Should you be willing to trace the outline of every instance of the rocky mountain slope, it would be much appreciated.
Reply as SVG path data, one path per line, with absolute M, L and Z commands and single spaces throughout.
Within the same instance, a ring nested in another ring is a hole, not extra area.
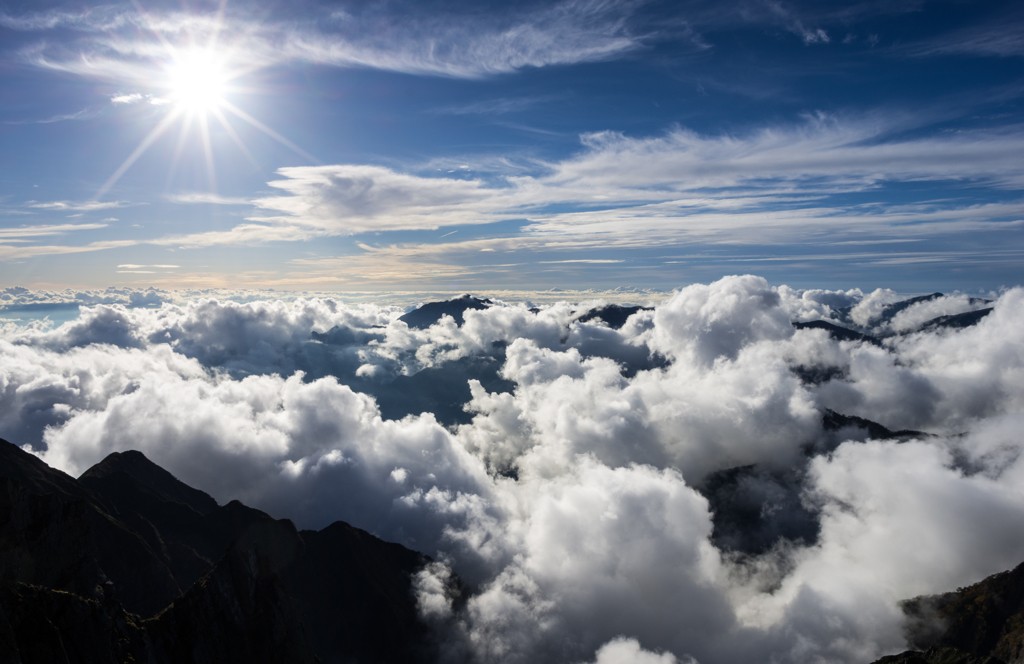
M 339 521 L 318 532 L 297 530 L 289 520 L 278 520 L 235 501 L 220 507 L 209 495 L 185 485 L 137 451 L 112 454 L 75 480 L 4 440 L 0 442 L 0 662 L 62 662 L 356 662 L 429 661 L 435 659 L 427 627 L 418 620 L 411 578 L 429 559 Z
M 902 608 L 907 618 L 907 639 L 917 650 L 883 658 L 875 664 L 915 664 L 920 661 L 936 664 L 1021 664 L 1024 660 L 1024 563 L 1012 570 L 993 575 L 973 585 L 944 594 L 918 597 L 902 602 Z

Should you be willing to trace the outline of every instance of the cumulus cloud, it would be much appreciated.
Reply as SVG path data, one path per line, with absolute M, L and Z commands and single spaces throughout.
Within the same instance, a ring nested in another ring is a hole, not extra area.
M 224 501 L 236 498 L 308 528 L 342 519 L 436 557 L 413 581 L 420 611 L 439 633 L 450 656 L 470 661 L 635 663 L 862 662 L 905 647 L 897 600 L 963 585 L 1019 563 L 1024 521 L 1020 431 L 1024 399 L 1024 290 L 1013 288 L 995 296 L 990 313 L 968 327 L 918 327 L 924 317 L 979 306 L 960 295 L 920 300 L 888 318 L 902 332 L 877 343 L 833 338 L 825 328 L 795 328 L 792 322 L 822 320 L 841 325 L 871 324 L 898 296 L 885 291 L 796 290 L 747 275 L 681 288 L 651 309 L 636 310 L 619 328 L 583 315 L 607 302 L 557 302 L 534 307 L 500 301 L 416 328 L 403 322 L 403 307 L 346 304 L 332 298 L 238 301 L 151 291 L 93 293 L 116 301 L 85 306 L 78 319 L 57 327 L 4 328 L 0 348 L 0 436 L 35 448 L 44 460 L 76 475 L 114 450 L 139 449 L 175 475 Z M 462 381 L 444 408 L 464 409 L 462 420 L 447 421 L 442 411 L 385 411 L 389 386 L 438 388 Z M 756 532 L 763 540 L 750 547 L 729 532 Z M 7 288 L 0 297 L 30 299 L 27 289 Z
M 845 309 L 849 309 L 864 301 L 864 293 L 859 289 L 852 289 L 845 291 L 838 291 L 818 289 L 795 290 L 786 286 L 782 286 L 777 289 L 783 305 L 793 320 L 799 322 L 835 318 L 837 313 Z
M 644 650 L 636 639 L 620 637 L 605 644 L 596 652 L 596 658 L 593 664 L 676 664 L 679 660 L 670 653 L 656 653 Z
M 845 443 L 831 455 L 818 457 L 811 464 L 811 491 L 822 507 L 820 543 L 795 553 L 796 563 L 776 591 L 753 596 L 737 609 L 741 620 L 750 625 L 800 625 L 805 635 L 819 643 L 827 661 L 871 661 L 880 649 L 894 651 L 902 648 L 902 618 L 896 607 L 897 599 L 940 592 L 966 585 L 1019 564 L 1024 503 L 1017 487 L 1019 440 L 1010 432 L 1021 424 L 1020 415 L 997 417 L 967 437 L 935 441 Z M 968 472 L 955 460 L 957 451 L 981 462 Z M 795 646 L 787 658 L 797 662 L 804 658 Z
M 1024 355 L 1020 350 L 1021 332 L 1015 328 L 1016 312 L 1024 298 L 1024 291 L 1015 287 L 1003 294 L 994 304 L 993 311 L 976 325 L 963 330 L 945 329 L 893 338 L 885 350 L 861 345 L 849 354 L 849 381 L 833 381 L 821 388 L 821 396 L 837 410 L 867 416 L 894 429 L 903 428 L 958 433 L 973 423 L 998 414 L 1020 412 Z
M 850 311 L 850 317 L 853 322 L 863 327 L 867 327 L 884 312 L 885 308 L 902 299 L 896 292 L 890 289 L 883 289 L 879 288 L 872 292 L 860 300 Z

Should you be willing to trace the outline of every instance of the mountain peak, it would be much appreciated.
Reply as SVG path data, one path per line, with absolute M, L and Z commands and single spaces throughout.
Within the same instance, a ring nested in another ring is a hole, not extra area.
M 40 494 L 55 494 L 65 500 L 69 498 L 92 498 L 89 492 L 78 484 L 71 476 L 51 467 L 34 455 L 5 440 L 0 439 L 0 477 L 16 481 L 28 488 L 31 493 Z
M 403 315 L 399 319 L 406 323 L 409 327 L 421 329 L 425 329 L 437 322 L 445 315 L 450 315 L 460 327 L 464 320 L 464 312 L 469 309 L 485 309 L 492 305 L 492 301 L 486 298 L 478 298 L 469 294 L 465 294 L 460 297 L 451 300 L 427 303 L 418 308 Z
M 214 499 L 204 492 L 193 488 L 180 481 L 176 477 L 147 458 L 141 451 L 129 450 L 122 452 L 114 452 L 89 469 L 79 477 L 79 481 L 87 485 L 100 481 L 112 480 L 117 474 L 125 474 L 152 492 L 160 494 L 165 498 L 188 505 L 201 514 L 206 514 L 216 509 L 218 505 Z
M 625 306 L 612 303 L 591 309 L 576 319 L 577 321 L 582 323 L 597 319 L 604 321 L 611 329 L 621 329 L 629 317 L 641 310 L 650 310 L 650 307 L 632 306 Z

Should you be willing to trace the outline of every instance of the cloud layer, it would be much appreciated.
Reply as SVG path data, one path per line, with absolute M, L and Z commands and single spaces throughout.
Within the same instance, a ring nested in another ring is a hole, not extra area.
M 959 295 L 942 296 L 894 311 L 892 292 L 796 290 L 749 275 L 681 288 L 653 309 L 639 309 L 618 328 L 584 314 L 604 303 L 507 304 L 466 310 L 461 325 L 448 316 L 421 330 L 401 321 L 402 309 L 320 298 L 242 303 L 210 298 L 138 308 L 98 303 L 58 328 L 7 327 L 0 342 L 0 436 L 32 447 L 49 463 L 77 475 L 112 451 L 138 448 L 175 475 L 225 501 L 234 497 L 310 528 L 342 519 L 437 558 L 417 579 L 421 611 L 437 628 L 452 661 L 643 663 L 865 661 L 904 646 L 897 600 L 965 585 L 1024 559 L 1020 414 L 1024 409 L 1024 290 L 1012 288 L 985 305 L 993 310 L 969 327 L 924 326 L 932 318 L 976 310 L 981 305 Z M 394 418 L 381 416 L 386 390 L 462 381 L 462 420 L 409 407 Z M 825 330 L 791 325 L 817 320 L 880 336 L 876 341 L 840 341 Z M 767 545 L 750 549 L 715 529 L 744 526 L 768 533 Z M 788 516 L 814 523 L 802 530 L 768 527 Z M 903 432 L 896 438 L 870 433 L 866 420 Z M 466 580 L 466 595 L 455 599 L 452 571 Z
M 1024 222 L 1024 207 L 1013 196 L 1024 181 L 1016 156 L 1024 139 L 1016 127 L 894 139 L 911 127 L 897 118 L 845 118 L 817 114 L 794 124 L 763 127 L 734 134 L 703 134 L 678 128 L 656 137 L 636 138 L 613 132 L 583 135 L 579 152 L 557 162 L 532 162 L 526 170 L 498 171 L 487 165 L 441 176 L 433 168 L 404 169 L 362 164 L 287 167 L 269 184 L 280 193 L 252 200 L 257 209 L 246 221 L 229 230 L 162 237 L 149 242 L 175 248 L 304 241 L 325 236 L 357 236 L 350 254 L 342 258 L 296 258 L 292 277 L 316 282 L 409 284 L 422 279 L 475 279 L 482 284 L 520 278 L 536 280 L 557 259 L 632 261 L 659 275 L 676 263 L 759 261 L 767 266 L 783 259 L 803 265 L 840 260 L 864 267 L 944 262 L 965 265 L 1012 264 L 1021 258 L 1014 240 Z M 449 232 L 430 242 L 400 232 L 478 226 L 469 238 Z M 913 202 L 892 202 L 887 188 L 912 184 L 925 192 Z M 981 235 L 1004 238 L 998 249 L 979 250 L 958 238 Z M 963 190 L 951 200 L 949 186 Z

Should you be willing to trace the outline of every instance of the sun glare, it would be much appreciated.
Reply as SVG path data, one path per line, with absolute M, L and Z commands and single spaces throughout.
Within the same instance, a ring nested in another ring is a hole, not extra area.
M 169 110 L 100 188 L 96 195 L 97 199 L 106 193 L 141 156 L 176 123 L 181 128 L 177 148 L 171 161 L 172 173 L 194 127 L 198 132 L 201 149 L 205 155 L 211 191 L 216 189 L 211 125 L 214 120 L 249 159 L 255 163 L 249 151 L 227 117 L 232 116 L 248 124 L 311 161 L 317 161 L 312 156 L 232 103 L 228 98 L 239 91 L 234 82 L 239 78 L 252 73 L 259 67 L 239 65 L 233 50 L 217 46 L 217 34 L 213 34 L 207 46 L 177 47 L 161 37 L 168 57 L 155 72 L 154 80 L 147 82 L 157 94 L 146 95 L 154 105 L 167 104 Z
M 216 109 L 223 104 L 227 78 L 223 63 L 214 53 L 206 50 L 196 50 L 179 55 L 169 69 L 169 85 L 173 102 L 184 110 L 194 113 L 205 113 Z

